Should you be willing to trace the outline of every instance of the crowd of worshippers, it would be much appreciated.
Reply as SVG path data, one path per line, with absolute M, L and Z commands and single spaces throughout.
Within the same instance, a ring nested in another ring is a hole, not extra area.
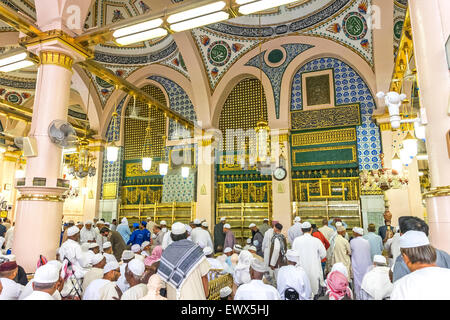
M 359 227 L 352 228 L 352 234 L 347 234 L 347 224 L 339 219 L 323 220 L 321 227 L 296 217 L 284 237 L 282 224 L 264 219 L 261 225 L 250 224 L 251 236 L 244 247 L 238 244 L 231 227 L 224 216 L 215 227 L 211 236 L 206 221 L 195 220 L 189 224 L 175 222 L 169 231 L 166 221 L 155 222 L 150 219 L 134 224 L 131 231 L 126 218 L 108 223 L 102 219 L 75 224 L 72 220 L 64 224 L 61 233 L 61 244 L 56 253 L 56 260 L 47 261 L 46 257 L 40 256 L 34 276 L 28 281 L 25 271 L 17 264 L 9 246 L 5 246 L 5 234 L 14 227 L 3 221 L 0 225 L 2 254 L 0 258 L 0 300 L 204 300 L 210 298 L 209 283 L 222 276 L 232 275 L 233 285 L 220 288 L 220 300 L 416 300 L 431 299 L 435 300 L 450 299 L 450 255 L 432 246 L 428 238 L 428 225 L 418 217 L 405 216 L 398 219 L 398 227 L 391 226 L 389 221 L 376 232 L 375 225 L 370 224 L 366 233 Z

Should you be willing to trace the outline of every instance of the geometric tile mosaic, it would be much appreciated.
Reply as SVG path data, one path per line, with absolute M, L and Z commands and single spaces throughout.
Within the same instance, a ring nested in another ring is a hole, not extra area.
M 334 58 L 320 58 L 309 62 L 305 65 L 295 74 L 292 85 L 291 100 L 291 111 L 302 110 L 302 73 L 329 69 L 333 69 L 334 75 L 336 106 L 355 103 L 359 103 L 361 111 L 361 125 L 357 127 L 358 162 L 360 170 L 381 169 L 381 161 L 380 157 L 381 149 L 380 131 L 378 126 L 372 122 L 372 116 L 375 106 L 375 101 L 367 85 L 357 72 L 344 62 Z
M 183 202 L 190 202 L 195 201 L 196 185 L 196 175 L 197 173 L 195 169 L 190 168 L 190 172 L 188 177 L 184 178 L 181 176 L 180 169 L 174 170 L 165 175 L 163 179 L 163 186 L 162 203 Z

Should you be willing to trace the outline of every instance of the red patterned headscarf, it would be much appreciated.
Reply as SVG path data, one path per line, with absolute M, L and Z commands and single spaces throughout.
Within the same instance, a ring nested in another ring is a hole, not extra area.
M 162 246 L 157 246 L 153 249 L 152 254 L 152 255 L 148 257 L 146 257 L 144 261 L 145 265 L 150 266 L 154 263 L 160 260 L 163 252 Z
M 327 277 L 327 289 L 326 294 L 328 294 L 330 300 L 342 300 L 346 295 L 352 299 L 352 293 L 349 288 L 349 284 L 346 276 L 340 272 L 336 271 L 332 271 L 334 272 L 329 273 Z

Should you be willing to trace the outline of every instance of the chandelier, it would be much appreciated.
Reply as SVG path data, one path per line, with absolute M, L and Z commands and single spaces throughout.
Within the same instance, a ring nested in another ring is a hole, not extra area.
M 96 157 L 92 155 L 89 151 L 89 143 L 85 136 L 80 141 L 79 145 L 77 148 L 77 153 L 72 154 L 68 156 L 68 161 L 67 165 L 69 174 L 78 178 L 82 179 L 88 176 L 91 177 L 95 176 L 96 172 L 95 161 L 96 161 Z
M 119 126 L 119 122 L 118 118 L 119 116 L 117 110 L 117 100 L 115 104 L 115 109 L 112 115 L 111 125 L 112 137 L 113 135 L 112 140 L 111 142 L 107 144 L 106 151 L 106 155 L 107 161 L 111 164 L 118 160 L 119 149 L 118 142 L 119 138 L 118 133 L 120 129 Z M 119 88 L 116 84 L 116 91 Z
M 403 187 L 408 185 L 408 179 L 402 175 L 399 174 L 397 170 L 384 168 L 377 170 L 364 170 L 360 172 L 360 176 L 362 191 L 375 191 L 379 190 L 386 191 L 390 189 L 399 189 Z

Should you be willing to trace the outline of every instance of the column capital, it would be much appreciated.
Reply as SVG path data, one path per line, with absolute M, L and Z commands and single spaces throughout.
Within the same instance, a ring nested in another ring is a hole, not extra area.
M 40 54 L 40 60 L 41 64 L 51 64 L 60 66 L 65 68 L 71 71 L 74 60 L 72 57 L 63 53 L 55 51 L 41 51 Z
M 427 199 L 430 198 L 437 197 L 450 196 L 450 186 L 443 186 L 439 187 L 431 188 L 430 191 L 427 192 L 423 194 L 423 198 Z

